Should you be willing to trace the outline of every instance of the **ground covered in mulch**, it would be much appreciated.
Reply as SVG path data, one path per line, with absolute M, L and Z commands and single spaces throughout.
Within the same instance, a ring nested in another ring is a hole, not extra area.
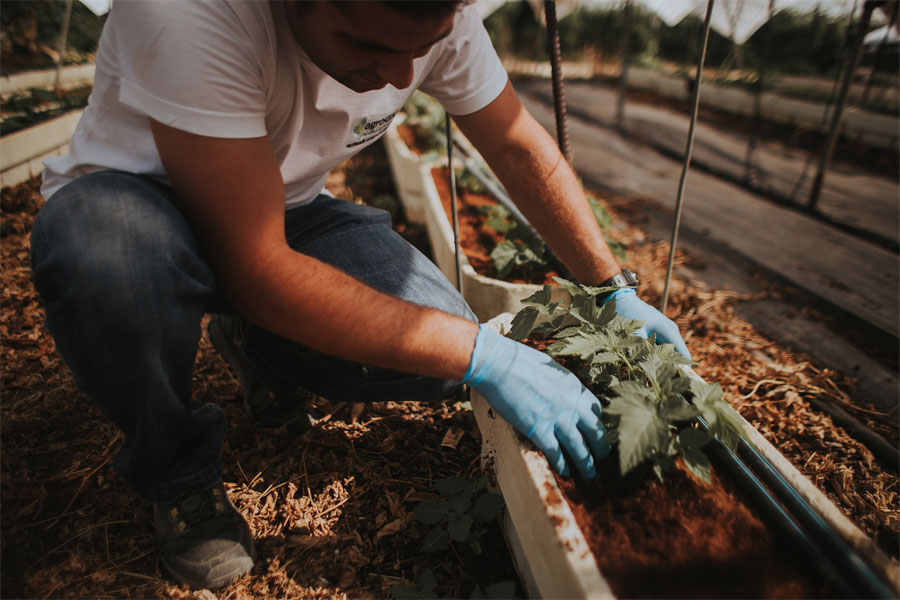
M 223 454 L 226 488 L 254 531 L 260 555 L 254 572 L 215 594 L 219 598 L 304 597 L 389 597 L 392 584 L 422 582 L 430 569 L 438 583 L 434 595 L 469 598 L 475 588 L 515 577 L 512 563 L 494 524 L 481 539 L 483 554 L 462 543 L 434 555 L 421 551 L 429 528 L 411 515 L 419 502 L 437 495 L 434 483 L 453 474 L 474 479 L 479 473 L 480 441 L 471 411 L 455 398 L 436 404 L 335 404 L 316 398 L 306 429 L 259 430 L 239 410 L 239 382 L 203 337 L 194 373 L 194 393 L 199 401 L 223 404 L 231 425 Z M 33 217 L 42 202 L 33 182 L 2 193 L 2 395 L 0 399 L 0 476 L 2 543 L 2 597 L 128 597 L 211 598 L 210 592 L 191 592 L 164 579 L 156 559 L 151 505 L 128 490 L 112 471 L 111 462 L 123 439 L 76 388 L 42 325 L 43 315 L 30 282 L 28 236 Z M 729 400 L 888 553 L 896 558 L 900 517 L 896 476 L 883 469 L 866 449 L 807 403 L 812 397 L 841 403 L 853 400 L 853 382 L 767 340 L 734 315 L 734 304 L 755 300 L 680 279 L 674 283 L 670 311 L 686 335 L 701 377 L 721 383 Z M 384 195 L 394 193 L 380 145 L 346 163 L 328 183 L 340 197 L 352 201 L 375 198 L 386 208 L 398 208 Z M 650 303 L 658 302 L 664 276 L 667 246 L 647 239 L 623 218 L 615 235 L 629 246 L 629 263 L 648 283 L 641 292 Z M 897 417 L 855 412 L 896 443 Z M 422 229 L 401 226 L 403 234 L 423 245 Z M 443 444 L 448 433 L 461 433 L 459 444 Z
M 430 554 L 422 552 L 423 540 L 432 527 L 418 522 L 411 512 L 421 501 L 438 495 L 433 484 L 452 475 L 474 480 L 480 473 L 480 441 L 472 412 L 455 397 L 434 405 L 415 403 L 333 404 L 321 398 L 314 401 L 308 428 L 257 429 L 239 409 L 239 382 L 203 336 L 194 377 L 195 399 L 223 404 L 231 426 L 223 454 L 225 488 L 252 528 L 260 557 L 254 572 L 216 594 L 220 598 L 304 597 L 389 597 L 391 585 L 419 582 L 427 570 L 433 571 L 437 594 L 446 597 L 470 597 L 475 589 L 517 578 L 496 522 L 480 537 L 481 555 L 468 544 L 454 544 L 446 551 Z M 191 592 L 164 579 L 157 560 L 151 504 L 132 493 L 113 472 L 111 462 L 123 438 L 77 389 L 42 325 L 43 314 L 30 281 L 28 236 L 33 216 L 41 204 L 36 180 L 12 190 L 3 190 L 2 253 L 3 268 L 2 359 L 2 479 L 2 597 L 131 597 L 210 598 L 209 592 Z M 381 146 L 345 164 L 328 183 L 341 198 L 377 197 L 393 188 Z M 398 228 L 415 243 L 422 243 L 423 231 L 413 227 Z

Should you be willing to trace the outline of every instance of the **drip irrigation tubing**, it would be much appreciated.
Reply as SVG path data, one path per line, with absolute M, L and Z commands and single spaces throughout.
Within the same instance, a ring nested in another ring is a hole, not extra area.
M 783 533 L 802 550 L 811 564 L 838 589 L 844 597 L 890 599 L 898 596 L 810 505 L 773 465 L 749 443 L 741 437 L 735 453 L 717 438 L 703 449 L 737 482 L 744 488 L 767 518 Z M 695 420 L 702 429 L 708 431 L 708 424 L 701 416 Z M 697 374 L 687 368 L 688 376 L 702 380 Z

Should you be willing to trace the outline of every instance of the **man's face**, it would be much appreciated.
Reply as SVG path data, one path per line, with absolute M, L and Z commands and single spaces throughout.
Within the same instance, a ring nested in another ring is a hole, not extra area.
M 285 10 L 293 35 L 313 62 L 328 75 L 356 92 L 365 92 L 382 88 L 389 84 L 399 89 L 410 87 L 413 77 L 413 60 L 426 54 L 435 43 L 450 34 L 455 14 L 442 18 L 419 20 L 380 2 L 364 1 L 347 2 L 326 0 L 317 2 L 285 2 Z

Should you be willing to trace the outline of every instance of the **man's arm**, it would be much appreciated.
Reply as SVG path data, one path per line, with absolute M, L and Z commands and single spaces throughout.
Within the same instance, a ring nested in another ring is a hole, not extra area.
M 282 177 L 268 138 L 222 139 L 194 135 L 151 121 L 154 138 L 164 165 L 184 211 L 192 223 L 226 297 L 241 314 L 259 326 L 314 349 L 360 363 L 431 376 L 462 380 L 471 358 L 478 326 L 464 319 L 402 301 L 376 291 L 326 263 L 293 251 L 286 242 L 284 226 L 285 199 Z
M 609 453 L 599 403 L 571 373 L 553 363 L 546 355 L 461 318 L 401 301 L 376 291 L 327 264 L 291 250 L 285 239 L 283 181 L 268 138 L 226 140 L 193 135 L 150 121 L 157 147 L 182 207 L 196 231 L 225 296 L 244 317 L 266 329 L 314 349 L 346 359 L 412 373 L 465 381 L 482 392 L 494 408 L 521 432 L 532 439 L 561 473 L 569 474 L 563 447 L 584 477 L 595 476 L 594 461 Z
M 461 130 L 483 156 L 528 220 L 581 283 L 598 284 L 619 272 L 620 268 L 610 252 L 579 182 L 554 141 L 546 131 L 523 107 L 511 85 L 508 81 L 501 95 L 485 108 L 470 115 L 454 117 Z
M 455 117 L 456 122 L 492 168 L 531 224 L 581 283 L 597 285 L 621 271 L 608 247 L 578 180 L 551 137 L 522 106 L 511 84 L 509 81 L 499 96 L 485 108 L 470 115 Z M 642 321 L 645 325 L 635 334 L 645 336 L 656 334 L 658 342 L 671 343 L 687 358 L 691 356 L 675 324 L 656 309 L 643 302 L 629 289 L 620 289 L 614 293 L 617 313 L 621 316 Z

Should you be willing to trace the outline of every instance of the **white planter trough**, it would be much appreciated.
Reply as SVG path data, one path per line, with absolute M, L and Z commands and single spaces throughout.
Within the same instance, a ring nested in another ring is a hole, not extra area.
M 41 173 L 43 169 L 43 160 L 49 157 L 67 153 L 69 141 L 82 114 L 83 110 L 77 110 L 0 138 L 0 187 L 7 187 L 17 185 Z
M 601 572 L 545 458 L 504 420 L 493 412 L 484 397 L 472 390 L 472 405 L 483 441 L 482 462 L 485 469 L 491 472 L 506 503 L 505 533 L 527 595 L 534 598 L 614 598 L 614 594 Z M 835 531 L 884 580 L 889 582 L 895 592 L 900 589 L 900 571 L 885 554 L 753 427 L 744 420 L 747 437 L 757 449 Z M 491 319 L 487 326 L 500 333 L 509 333 L 513 314 L 504 314 Z
M 410 150 L 400 136 L 397 130 L 397 124 L 393 123 L 388 129 L 383 137 L 386 148 L 392 173 L 400 200 L 403 206 L 407 218 L 411 223 L 424 224 L 426 220 L 425 198 L 426 194 L 420 172 L 420 166 L 423 162 L 419 155 Z
M 435 263 L 451 282 L 456 282 L 456 262 L 452 226 L 445 213 L 431 172 L 441 162 L 424 160 L 408 148 L 396 130 L 396 125 L 392 125 L 387 131 L 384 138 L 394 180 L 407 217 L 412 222 L 426 224 Z M 511 283 L 484 276 L 476 272 L 465 256 L 461 254 L 459 268 L 463 296 L 481 321 L 486 321 L 499 314 L 507 312 L 517 312 L 521 307 L 520 301 L 543 288 L 539 285 Z M 556 300 L 562 301 L 569 297 L 566 291 L 559 289 Z M 466 145 L 471 155 L 476 153 L 461 136 L 457 140 Z
M 476 272 L 464 254 L 460 252 L 459 268 L 462 294 L 482 323 L 502 313 L 514 313 L 522 309 L 521 300 L 541 290 L 543 286 L 532 284 L 511 283 L 482 275 Z M 451 282 L 456 282 L 456 259 L 452 226 L 446 214 L 433 179 L 431 171 L 434 165 L 422 164 L 418 170 L 424 191 L 426 225 L 432 249 L 434 261 Z M 555 288 L 554 301 L 563 301 L 569 298 L 568 293 L 561 288 Z

